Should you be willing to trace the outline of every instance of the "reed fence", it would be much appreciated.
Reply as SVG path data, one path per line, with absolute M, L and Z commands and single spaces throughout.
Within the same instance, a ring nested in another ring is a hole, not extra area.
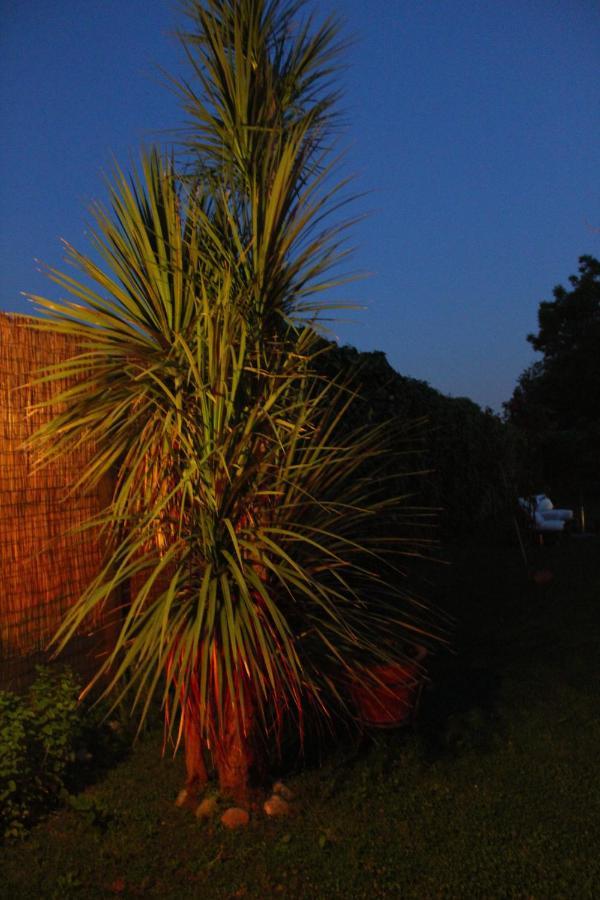
M 59 410 L 55 403 L 49 410 L 32 412 L 32 406 L 67 386 L 67 381 L 46 385 L 26 386 L 38 371 L 73 354 L 77 348 L 76 341 L 62 335 L 34 330 L 31 317 L 0 313 L 0 688 L 21 689 L 31 680 L 37 663 L 49 661 L 48 643 L 66 610 L 80 594 L 98 570 L 103 558 L 102 540 L 97 529 L 74 533 L 74 529 L 106 506 L 113 488 L 107 479 L 92 493 L 69 493 L 87 455 L 95 451 L 91 444 L 42 468 L 34 468 L 34 452 L 22 445 L 45 420 Z M 113 598 L 109 605 L 92 619 L 61 655 L 60 661 L 69 664 L 85 678 L 96 669 L 99 656 L 106 653 L 112 644 L 118 617 L 118 598 Z

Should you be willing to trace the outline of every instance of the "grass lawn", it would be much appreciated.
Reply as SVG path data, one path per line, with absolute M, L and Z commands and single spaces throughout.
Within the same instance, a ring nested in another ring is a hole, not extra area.
M 453 654 L 440 654 L 433 665 L 433 684 L 424 692 L 417 726 L 403 731 L 378 733 L 373 742 L 341 747 L 321 763 L 285 780 L 297 796 L 297 814 L 291 819 L 272 821 L 257 813 L 246 830 L 229 832 L 216 819 L 204 824 L 172 803 L 183 781 L 182 759 L 160 758 L 161 735 L 150 734 L 100 782 L 81 795 L 81 809 L 61 810 L 38 825 L 24 842 L 0 848 L 0 895 L 13 898 L 125 897 L 444 898 L 599 898 L 600 890 L 600 540 L 575 538 L 531 552 L 531 566 L 552 570 L 555 578 L 543 587 L 530 581 L 514 541 L 465 543 L 448 551 L 453 564 L 436 572 L 432 590 L 458 619 Z

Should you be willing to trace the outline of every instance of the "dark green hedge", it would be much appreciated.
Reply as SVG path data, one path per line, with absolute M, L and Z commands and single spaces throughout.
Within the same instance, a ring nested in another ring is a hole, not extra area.
M 464 534 L 492 521 L 514 504 L 521 455 L 520 440 L 516 432 L 490 410 L 483 410 L 470 399 L 445 396 L 425 382 L 401 375 L 390 366 L 383 352 L 360 352 L 349 346 L 333 346 L 322 356 L 322 374 L 350 379 L 359 395 L 348 413 L 346 427 L 390 421 L 390 429 L 395 429 L 406 447 L 411 446 L 415 452 L 398 466 L 399 487 L 412 492 L 415 505 L 439 508 L 438 524 L 440 533 L 445 536 Z M 400 471 L 410 469 L 430 470 L 425 474 L 408 479 Z M 411 422 L 415 427 L 405 430 Z

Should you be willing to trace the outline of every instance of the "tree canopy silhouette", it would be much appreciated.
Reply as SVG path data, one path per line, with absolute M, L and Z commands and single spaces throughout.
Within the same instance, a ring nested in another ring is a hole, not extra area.
M 598 480 L 598 460 L 600 456 L 600 262 L 590 254 L 579 257 L 579 272 L 569 278 L 570 290 L 559 284 L 554 288 L 552 301 L 541 301 L 538 312 L 539 333 L 528 335 L 527 340 L 542 357 L 521 374 L 512 397 L 505 406 L 507 417 L 527 434 L 534 460 L 542 477 L 549 481 L 580 486 Z

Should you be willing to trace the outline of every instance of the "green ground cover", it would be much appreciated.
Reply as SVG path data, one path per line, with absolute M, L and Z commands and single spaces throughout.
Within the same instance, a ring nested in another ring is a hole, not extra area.
M 140 896 L 224 898 L 280 896 L 294 898 L 450 897 L 597 898 L 600 894 L 600 543 L 598 538 L 565 540 L 554 546 L 529 551 L 531 568 L 552 570 L 554 580 L 541 587 L 529 579 L 515 543 L 508 537 L 491 542 L 469 542 L 448 551 L 453 565 L 436 569 L 431 589 L 456 617 L 455 653 L 442 655 L 435 661 L 432 686 L 424 692 L 418 724 L 404 731 L 379 733 L 375 741 L 338 747 L 336 753 L 285 780 L 298 796 L 296 816 L 273 822 L 256 813 L 245 831 L 228 832 L 215 820 L 204 824 L 172 803 L 183 780 L 183 761 L 160 757 L 161 734 L 149 733 L 127 759 L 78 797 L 75 808 L 60 810 L 34 828 L 26 840 L 0 848 L 0 896 L 20 898 Z

